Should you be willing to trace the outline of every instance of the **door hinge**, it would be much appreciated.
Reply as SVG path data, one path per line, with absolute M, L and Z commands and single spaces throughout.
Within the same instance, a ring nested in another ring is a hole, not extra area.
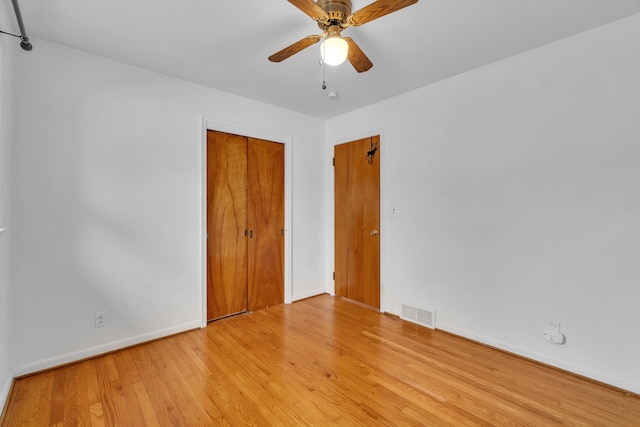
M 335 282 L 335 272 L 333 272 L 333 279 Z
M 332 165 L 335 166 L 335 157 L 333 157 L 332 161 Z

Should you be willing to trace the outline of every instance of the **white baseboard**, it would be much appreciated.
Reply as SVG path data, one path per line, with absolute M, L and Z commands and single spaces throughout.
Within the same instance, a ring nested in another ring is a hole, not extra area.
M 326 293 L 326 291 L 323 287 L 318 289 L 314 290 L 303 293 L 297 294 L 292 296 L 292 300 L 293 302 L 304 299 L 320 295 Z
M 202 325 L 200 321 L 187 323 L 164 329 L 143 334 L 107 343 L 97 346 L 28 364 L 20 366 L 14 369 L 13 377 L 18 377 L 75 362 L 139 344 L 183 332 L 195 329 L 200 329 Z
M 449 333 L 514 354 L 548 365 L 610 385 L 619 388 L 629 391 L 636 394 L 640 394 L 640 384 L 597 371 L 577 365 L 520 347 L 505 342 L 481 335 L 436 321 L 436 328 Z
M 0 417 L 2 417 L 9 396 L 15 375 L 11 371 L 6 379 L 5 383 L 0 391 Z

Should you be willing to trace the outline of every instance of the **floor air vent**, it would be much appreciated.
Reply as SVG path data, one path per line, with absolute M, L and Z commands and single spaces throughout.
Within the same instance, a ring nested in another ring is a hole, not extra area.
M 402 303 L 402 313 L 400 317 L 404 320 L 424 326 L 428 328 L 435 329 L 435 310 Z

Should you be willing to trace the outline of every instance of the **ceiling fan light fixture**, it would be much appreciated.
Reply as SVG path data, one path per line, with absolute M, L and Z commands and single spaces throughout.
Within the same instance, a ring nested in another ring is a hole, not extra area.
M 337 26 L 333 26 L 328 29 L 326 38 L 321 45 L 321 56 L 324 63 L 334 66 L 342 64 L 347 58 L 349 48 L 347 42 L 341 37 L 339 28 Z

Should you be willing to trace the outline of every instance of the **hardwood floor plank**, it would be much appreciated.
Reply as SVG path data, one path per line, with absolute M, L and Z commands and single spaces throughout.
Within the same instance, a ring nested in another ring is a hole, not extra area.
M 47 403 L 51 401 L 51 395 L 53 380 L 53 374 L 48 372 L 48 375 L 40 378 L 31 378 L 26 387 L 20 390 L 14 388 L 13 392 L 9 399 L 15 399 L 19 404 L 12 408 L 7 408 L 5 415 L 5 420 L 12 416 L 22 420 L 22 425 L 29 426 L 48 424 L 50 414 L 48 405 L 44 407 L 42 413 L 38 412 L 40 408 L 41 401 L 40 397 L 41 391 L 48 392 Z
M 480 387 L 477 378 L 466 374 L 462 369 L 447 369 L 446 365 L 436 364 L 436 369 L 430 368 L 434 365 L 432 358 L 421 353 L 374 335 L 364 330 L 363 335 L 375 340 L 380 340 L 381 346 L 390 347 L 395 354 L 392 354 L 393 359 L 404 361 L 403 370 L 411 374 L 413 381 L 425 383 L 435 382 L 442 391 L 455 390 L 455 394 L 446 397 L 467 403 L 463 405 L 469 413 L 471 410 L 474 415 L 487 422 L 503 425 L 508 424 L 507 420 L 514 420 L 522 423 L 520 408 L 505 401 L 493 392 L 493 388 L 486 389 Z M 544 418 L 537 421 L 543 424 Z M 492 401 L 489 406 L 486 401 Z
M 154 414 L 158 420 L 162 420 L 169 425 L 178 425 L 178 420 L 176 417 L 173 401 L 162 376 L 162 370 L 156 371 L 157 367 L 156 362 L 160 356 L 151 345 L 151 344 L 136 347 L 131 349 L 138 371 L 146 392 L 153 406 Z
M 187 360 L 187 356 L 184 352 L 178 351 L 179 347 L 172 346 L 163 350 L 167 358 L 166 365 L 169 372 L 175 380 L 172 384 L 173 395 L 179 394 L 182 398 L 177 401 L 181 408 L 181 413 L 186 414 L 186 420 L 188 425 L 205 425 L 209 423 L 213 420 L 221 417 L 221 413 L 213 401 L 206 394 L 198 393 L 202 388 L 202 383 L 199 382 L 198 374 Z
M 133 386 L 143 414 L 144 418 L 144 425 L 151 427 L 155 427 L 162 426 L 157 416 L 150 398 L 144 385 L 142 382 L 136 382 Z
M 51 404 L 50 417 L 49 421 L 50 425 L 56 425 L 62 423 L 64 419 L 64 392 L 65 370 L 61 368 L 54 370 L 53 386 L 51 394 Z
M 78 401 L 82 398 L 82 393 L 77 393 L 79 385 L 78 382 L 78 371 L 81 364 L 73 364 L 63 371 L 65 375 L 64 380 L 64 389 L 63 394 L 64 398 L 63 409 L 63 420 L 72 425 L 81 425 L 82 421 L 80 417 Z
M 212 371 L 212 375 L 208 377 L 205 387 L 206 393 L 211 396 L 214 401 L 221 406 L 221 411 L 224 419 L 232 423 L 248 425 L 268 425 L 268 420 L 263 416 L 261 412 L 254 409 L 261 405 L 261 396 L 256 394 L 256 392 L 250 388 L 246 389 L 243 385 L 243 377 L 238 378 L 234 364 L 228 364 L 223 359 L 221 364 L 219 360 L 215 361 L 211 358 L 212 352 L 208 351 L 200 357 L 205 357 L 205 361 Z
M 280 365 L 287 368 L 287 375 L 293 375 L 293 383 L 304 385 L 297 393 L 320 395 L 324 400 L 339 398 L 345 400 L 353 399 L 353 396 L 336 395 L 334 382 L 339 381 L 346 382 L 348 379 L 343 379 L 321 363 L 321 359 L 334 356 L 316 352 L 314 359 L 310 359 L 304 350 L 300 353 L 299 349 L 305 349 L 317 347 L 314 336 L 307 336 L 302 339 L 296 339 L 280 330 L 274 331 L 265 331 L 273 323 L 262 321 L 255 324 L 254 328 L 262 328 L 261 333 L 278 339 L 278 337 L 287 337 L 287 342 L 272 343 L 273 348 L 280 351 L 270 351 L 271 355 L 276 353 L 282 355 Z M 358 412 L 353 412 L 334 414 L 328 414 L 334 421 L 338 419 L 348 420 L 352 423 L 357 422 L 361 423 L 365 419 L 379 416 L 375 411 L 363 405 Z M 262 311 L 259 316 L 272 316 L 275 312 L 267 311 Z M 279 366 L 277 360 L 270 360 L 269 366 Z M 314 380 L 319 377 L 322 381 Z M 322 418 L 320 418 L 315 425 L 317 425 Z
M 141 382 L 136 367 L 134 366 L 130 352 L 117 352 L 113 354 L 113 363 L 117 371 L 117 382 L 121 388 L 122 394 L 126 403 L 127 412 L 132 425 L 143 426 L 146 424 L 144 415 L 133 383 Z
M 273 366 L 281 366 L 286 359 L 290 362 L 289 367 L 295 366 L 297 369 L 287 369 L 286 373 L 281 371 L 277 376 L 286 375 L 294 375 L 303 365 L 305 370 L 312 371 L 318 371 L 318 361 L 314 360 L 306 366 L 301 362 L 305 359 L 300 355 L 287 351 L 287 345 L 283 342 L 270 342 L 265 339 L 266 346 L 260 348 L 252 344 L 252 349 L 247 351 L 252 357 L 253 366 L 258 367 L 265 376 L 264 380 L 268 382 L 268 377 L 273 374 Z M 253 324 L 253 328 L 260 331 L 262 337 L 270 336 L 274 339 L 278 340 L 278 335 L 269 332 L 265 330 L 265 322 Z M 316 384 L 311 387 L 307 386 L 304 391 L 321 393 L 319 389 L 320 384 Z M 313 346 L 313 342 L 297 343 L 295 347 L 302 348 Z M 262 311 L 261 316 L 269 315 L 267 311 Z M 303 380 L 303 384 L 309 384 L 309 380 Z M 325 372 L 321 372 L 321 375 L 330 376 Z M 320 421 L 324 416 L 316 413 L 316 416 L 320 415 Z M 298 398 L 303 395 L 297 393 Z M 298 374 L 297 378 L 303 379 Z M 239 336 L 236 332 L 235 337 Z M 295 384 L 300 381 L 294 381 Z M 326 369 L 319 368 L 325 371 Z
M 101 401 L 96 403 L 91 404 L 89 408 L 90 416 L 91 419 L 90 424 L 93 427 L 101 427 L 105 425 L 104 420 L 104 415 Z
M 94 373 L 89 371 L 89 361 L 85 361 L 76 364 L 77 370 L 76 369 L 77 375 L 75 385 L 75 389 L 66 384 L 65 387 L 65 398 L 70 397 L 75 397 L 75 404 L 79 421 L 77 425 L 87 426 L 91 426 L 91 413 L 90 409 L 91 405 L 91 396 L 89 392 L 89 385 L 90 377 Z
M 35 402 L 33 409 L 28 409 L 32 411 L 33 421 L 33 426 L 39 426 L 46 425 L 50 417 L 50 412 L 51 408 L 50 404 L 53 387 L 53 381 L 54 377 L 53 372 L 46 372 L 36 377 L 37 383 L 28 387 Z M 29 425 L 29 423 L 25 423 L 25 425 Z
M 607 386 L 448 334 L 420 327 L 323 294 L 291 305 L 282 305 L 249 314 L 222 319 L 201 330 L 196 330 L 16 380 L 5 411 L 1 427 L 74 425 L 111 426 L 245 425 L 254 426 L 416 426 L 510 426 L 572 425 L 577 426 L 640 426 L 640 396 Z
M 115 363 L 113 353 L 96 359 L 96 367 L 104 419 L 106 425 L 133 425 L 131 419 L 125 394 L 123 388 L 122 381 L 119 377 Z

